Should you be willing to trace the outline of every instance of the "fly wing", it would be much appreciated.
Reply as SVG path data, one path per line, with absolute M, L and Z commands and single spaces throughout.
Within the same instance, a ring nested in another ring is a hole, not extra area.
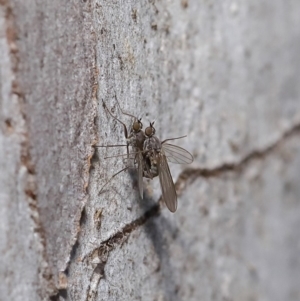
M 177 196 L 174 183 L 171 175 L 166 157 L 164 153 L 162 152 L 159 156 L 158 165 L 158 169 L 159 177 L 162 193 L 162 197 L 168 208 L 171 212 L 175 212 L 177 208 Z
M 137 155 L 138 171 L 138 180 L 139 192 L 142 200 L 143 198 L 143 157 L 142 152 L 138 152 Z
M 186 150 L 182 148 L 171 144 L 165 143 L 163 143 L 162 146 L 164 152 L 169 162 L 173 163 L 182 164 L 189 164 L 193 162 L 193 156 Z

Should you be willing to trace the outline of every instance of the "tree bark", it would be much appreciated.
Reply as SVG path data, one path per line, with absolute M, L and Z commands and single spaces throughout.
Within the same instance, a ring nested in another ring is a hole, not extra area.
M 295 301 L 300 299 L 299 279 L 300 178 L 300 4 L 298 0 L 210 1 L 181 0 L 175 1 L 119 1 L 88 0 L 82 1 L 0 0 L 0 102 L 0 141 L 1 191 L 0 222 L 0 300 L 133 300 L 176 300 L 249 300 Z M 178 195 L 178 211 L 174 214 L 170 213 L 162 202 L 158 179 L 144 181 L 144 199 L 140 200 L 135 171 L 124 172 L 111 179 L 114 174 L 126 166 L 122 157 L 104 158 L 126 153 L 125 148 L 94 148 L 94 145 L 126 144 L 122 126 L 105 111 L 103 103 L 129 127 L 132 119 L 118 111 L 117 98 L 123 110 L 141 118 L 145 128 L 154 119 L 157 136 L 162 139 L 189 135 L 173 143 L 185 148 L 195 156 L 192 165 L 170 165 Z

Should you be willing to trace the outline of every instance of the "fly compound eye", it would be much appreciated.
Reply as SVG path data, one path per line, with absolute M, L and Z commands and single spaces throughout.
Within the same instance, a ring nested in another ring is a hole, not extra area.
M 132 127 L 135 132 L 139 132 L 142 128 L 142 122 L 141 124 L 140 120 L 134 122 Z
M 148 126 L 145 130 L 145 135 L 149 137 L 150 137 L 155 134 L 155 130 L 151 125 L 149 128 Z

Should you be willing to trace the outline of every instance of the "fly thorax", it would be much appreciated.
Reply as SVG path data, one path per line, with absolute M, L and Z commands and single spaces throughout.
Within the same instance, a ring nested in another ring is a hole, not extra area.
M 135 133 L 135 145 L 138 149 L 142 150 L 143 148 L 144 142 L 146 138 L 144 132 L 142 131 L 138 131 L 140 132 Z
M 144 150 L 147 151 L 152 151 L 160 152 L 161 150 L 161 143 L 159 139 L 155 136 L 151 136 L 151 137 L 146 138 L 144 144 Z

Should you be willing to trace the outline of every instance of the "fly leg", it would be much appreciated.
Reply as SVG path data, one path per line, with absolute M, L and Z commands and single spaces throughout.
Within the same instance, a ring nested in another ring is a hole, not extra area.
M 104 101 L 102 99 L 103 105 L 105 109 L 113 119 L 117 121 L 123 125 L 125 138 L 127 142 L 129 138 L 130 140 L 130 137 L 128 137 L 128 131 L 126 126 L 125 123 L 124 123 L 110 112 L 110 111 L 107 107 Z M 129 158 L 129 144 L 127 143 L 126 148 L 127 148 L 128 160 Z
M 102 187 L 98 194 L 99 195 L 101 194 L 105 186 L 116 176 L 122 172 L 130 168 L 130 166 L 128 166 L 124 168 L 113 175 Z

